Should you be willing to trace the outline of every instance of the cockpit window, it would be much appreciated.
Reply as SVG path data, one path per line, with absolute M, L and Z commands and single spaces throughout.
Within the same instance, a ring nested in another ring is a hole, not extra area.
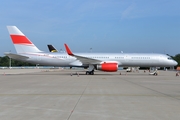
M 168 60 L 172 60 L 172 58 L 170 57 L 167 58 Z

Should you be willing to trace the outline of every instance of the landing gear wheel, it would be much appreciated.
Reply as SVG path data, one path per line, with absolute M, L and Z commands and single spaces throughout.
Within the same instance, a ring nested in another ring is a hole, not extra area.
M 90 71 L 86 71 L 86 75 L 90 74 L 88 75 L 94 75 L 94 70 Z
M 93 70 L 89 73 L 92 75 L 94 75 L 94 70 Z
M 154 75 L 157 76 L 159 74 L 155 73 Z

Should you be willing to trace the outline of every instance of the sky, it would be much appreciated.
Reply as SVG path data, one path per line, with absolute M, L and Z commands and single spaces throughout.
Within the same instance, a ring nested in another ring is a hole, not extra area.
M 15 49 L 12 43 L 8 32 L 6 26 L 10 25 L 17 26 L 40 50 L 48 52 L 47 44 L 52 44 L 59 50 L 65 50 L 64 43 L 67 43 L 73 52 L 100 52 L 117 53 L 122 51 L 125 53 L 165 53 L 174 56 L 180 53 L 180 6 L 180 0 L 50 0 L 27 0 L 29 1 L 21 0 L 2 0 L 0 6 L 0 56 L 4 56 L 4 52 L 10 51 L 16 53 Z

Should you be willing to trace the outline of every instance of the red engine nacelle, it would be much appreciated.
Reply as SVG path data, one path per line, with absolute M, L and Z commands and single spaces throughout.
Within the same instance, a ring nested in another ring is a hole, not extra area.
M 116 72 L 118 69 L 118 63 L 102 63 L 104 64 L 97 65 L 97 70 L 100 70 L 108 72 Z

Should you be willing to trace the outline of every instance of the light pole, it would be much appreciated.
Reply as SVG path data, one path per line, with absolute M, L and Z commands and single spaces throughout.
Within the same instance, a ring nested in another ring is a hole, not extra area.
M 9 60 L 9 67 L 11 70 L 11 57 Z
M 9 57 L 9 69 L 11 69 L 11 57 Z M 11 49 L 10 52 L 11 54 Z

